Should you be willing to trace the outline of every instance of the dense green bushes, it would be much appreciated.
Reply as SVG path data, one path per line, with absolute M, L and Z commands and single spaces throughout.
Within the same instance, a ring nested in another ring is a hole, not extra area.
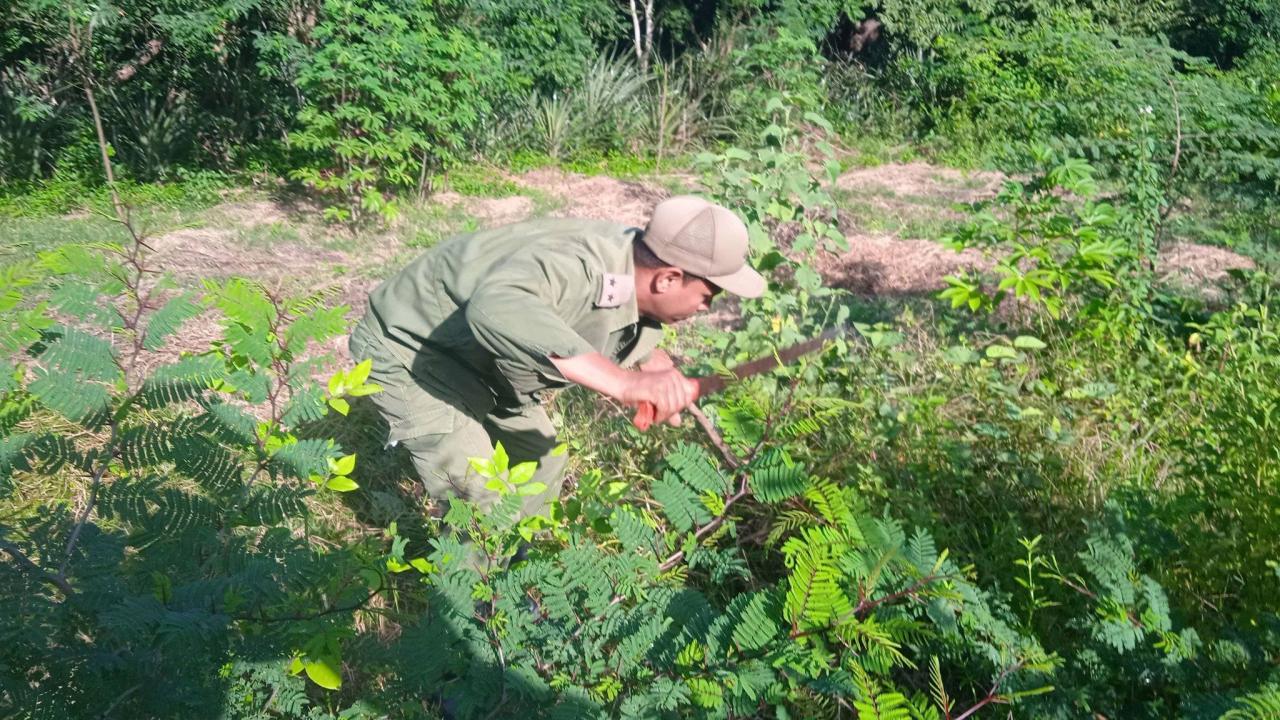
M 208 717 L 747 717 L 983 717 L 1004 703 L 1026 718 L 1267 716 L 1280 646 L 1274 536 L 1277 331 L 1271 279 L 1260 273 L 1235 292 L 1241 307 L 1214 313 L 1174 303 L 1144 277 L 1147 265 L 1119 260 L 1104 283 L 1081 282 L 1099 268 L 1068 262 L 1076 248 L 1059 237 L 1110 232 L 1109 225 L 1069 223 L 1098 214 L 1085 197 L 1088 167 L 1074 161 L 1027 182 L 1040 200 L 1009 193 L 1018 210 L 978 220 L 995 246 L 1039 246 L 1060 274 L 1052 314 L 1036 303 L 977 316 L 922 306 L 891 316 L 823 287 L 807 259 L 831 228 L 829 194 L 809 172 L 784 102 L 774 101 L 758 147 L 703 158 L 720 197 L 741 207 L 773 286 L 769 297 L 746 305 L 744 331 L 711 331 L 692 362 L 706 371 L 852 317 L 857 333 L 793 368 L 735 386 L 704 405 L 714 424 L 703 448 L 686 428 L 641 436 L 621 417 L 579 419 L 580 395 L 563 406 L 579 457 L 577 486 L 546 518 L 513 519 L 525 468 L 508 467 L 504 452 L 476 465 L 509 495 L 492 513 L 456 502 L 439 522 L 402 497 L 369 415 L 347 424 L 330 411 L 361 413 L 362 367 L 318 387 L 307 345 L 344 331 L 343 308 L 325 308 L 322 296 L 289 301 L 240 280 L 185 289 L 156 278 L 142 242 L 67 247 L 3 275 L 5 371 L 0 396 L 0 500 L 4 500 L 1 709 L 25 717 L 169 716 Z M 148 361 L 182 323 L 211 309 L 224 319 L 211 350 L 155 365 Z M 1116 227 L 1151 217 L 1119 198 Z M 1097 329 L 1119 316 L 1129 324 L 1116 333 Z M 991 231 L 1002 222 L 1032 231 Z
M 1279 91 L 1266 29 L 1280 14 L 1268 3 L 1020 4 L 1016 10 L 959 3 L 660 5 L 650 67 L 630 62 L 627 7 L 605 3 L 334 2 L 232 2 L 194 12 L 177 2 L 125 2 L 116 10 L 25 2 L 3 22 L 0 147 L 6 179 L 24 182 L 3 213 L 61 212 L 101 189 L 86 86 L 98 100 L 129 202 L 206 200 L 238 170 L 290 174 L 332 198 L 334 218 L 378 213 L 472 151 L 510 158 L 529 150 L 565 159 L 694 151 L 705 189 L 743 215 L 772 293 L 743 306 L 743 325 L 681 344 L 691 371 L 711 372 L 846 321 L 857 331 L 793 368 L 737 386 L 705 403 L 712 433 L 663 428 L 644 436 L 582 394 L 560 400 L 577 481 L 550 517 L 516 522 L 507 503 L 488 515 L 457 503 L 441 521 L 424 517 L 359 396 L 367 392 L 358 366 L 321 387 L 307 346 L 345 332 L 343 313 L 321 294 L 293 301 L 239 280 L 184 288 L 152 271 L 145 241 L 122 230 L 0 273 L 0 715 L 26 717 L 817 717 L 972 718 L 1004 714 L 1034 718 L 1271 718 L 1278 708 L 1280 509 L 1280 340 L 1274 278 L 1264 269 L 1238 275 L 1209 300 L 1163 287 L 1152 266 L 1162 241 L 1208 216 L 1180 201 L 1212 199 L 1228 218 L 1219 233 L 1274 234 Z M 1027 174 L 971 213 L 951 244 L 990 252 L 991 270 L 954 277 L 942 301 L 851 297 L 824 286 L 810 254 L 844 242 L 830 188 L 841 171 L 836 144 L 865 131 L 901 133 L 960 161 L 1013 163 Z M 164 340 L 195 316 L 223 323 L 209 351 L 174 358 Z M 479 467 L 513 492 L 523 474 L 498 455 Z M 864 10 L 885 24 L 856 54 L 848 43 Z
M 391 219 L 395 212 L 388 193 L 413 188 L 422 194 L 433 170 L 459 153 L 466 143 L 466 137 L 490 111 L 486 98 L 494 92 L 496 53 L 455 27 L 456 18 L 418 2 L 358 3 L 338 0 L 321 4 L 321 20 L 312 31 L 318 47 L 299 64 L 298 87 L 305 100 L 298 117 L 299 130 L 289 140 L 308 155 L 292 176 L 334 199 L 326 215 L 337 220 L 354 220 L 374 213 Z
M 420 4 L 251 1 L 205 3 L 197 13 L 178 0 L 131 0 L 110 11 L 29 1 L 2 20 L 4 82 L 0 84 L 0 173 L 10 182 L 56 177 L 94 185 L 98 176 L 83 84 L 94 84 L 116 154 L 137 179 L 174 179 L 196 167 L 291 176 L 335 194 L 334 218 L 390 210 L 395 194 L 422 188 L 442 167 L 480 152 L 500 161 L 525 148 L 559 158 L 620 152 L 665 156 L 756 133 L 765 123 L 764 102 L 776 93 L 805 110 L 821 110 L 847 134 L 918 140 L 951 161 L 1031 167 L 1030 145 L 1047 142 L 1118 168 L 1140 111 L 1150 107 L 1162 162 L 1178 165 L 1177 194 L 1265 198 L 1275 194 L 1280 154 L 1275 118 L 1277 65 L 1274 32 L 1280 12 L 1269 3 L 1030 3 L 1014 8 L 960 2 L 859 4 L 782 2 L 764 5 L 615 3 L 602 1 L 496 3 L 478 0 Z

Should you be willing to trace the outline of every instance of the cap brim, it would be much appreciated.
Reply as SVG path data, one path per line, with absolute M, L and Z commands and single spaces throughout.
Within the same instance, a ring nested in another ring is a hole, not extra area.
M 765 291 L 767 284 L 766 280 L 748 264 L 744 264 L 738 271 L 724 276 L 709 276 L 705 278 L 725 291 L 741 297 L 752 298 L 760 297 Z

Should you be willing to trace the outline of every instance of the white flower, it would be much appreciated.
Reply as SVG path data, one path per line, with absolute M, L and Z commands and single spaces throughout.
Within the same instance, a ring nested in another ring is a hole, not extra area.
M 1148 105 L 1139 109 L 1139 113 L 1145 115 L 1150 115 L 1154 112 L 1152 106 Z

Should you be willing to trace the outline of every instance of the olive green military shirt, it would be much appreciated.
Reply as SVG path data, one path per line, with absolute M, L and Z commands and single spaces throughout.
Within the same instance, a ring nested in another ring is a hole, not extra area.
M 642 230 L 608 222 L 571 219 L 539 219 L 454 237 L 425 253 L 374 290 L 369 302 L 393 353 L 416 375 L 426 374 L 480 418 L 495 408 L 515 410 L 539 402 L 541 391 L 568 384 L 550 361 L 550 357 L 571 357 L 597 351 L 625 366 L 647 357 L 662 336 L 660 323 L 640 317 L 634 295 L 633 243 Z

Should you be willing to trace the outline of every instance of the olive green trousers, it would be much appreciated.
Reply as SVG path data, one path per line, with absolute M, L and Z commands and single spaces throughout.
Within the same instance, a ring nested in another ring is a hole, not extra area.
M 550 454 L 558 444 L 555 428 L 544 410 L 538 406 L 510 409 L 492 406 L 482 415 L 474 409 L 487 405 L 458 395 L 456 388 L 475 388 L 476 376 L 456 377 L 458 369 L 443 367 L 435 371 L 416 362 L 413 371 L 394 353 L 375 316 L 370 313 L 355 326 L 348 346 L 355 361 L 372 360 L 370 380 L 384 389 L 370 397 L 390 426 L 388 446 L 399 444 L 407 450 L 437 514 L 447 510 L 447 498 L 453 496 L 488 507 L 497 501 L 498 494 L 485 488 L 486 480 L 470 468 L 470 458 L 491 458 L 496 443 L 501 442 L 513 465 L 533 460 L 539 466 L 532 480 L 546 485 L 546 492 L 522 498 L 522 516 L 544 514 L 561 489 L 567 456 Z

